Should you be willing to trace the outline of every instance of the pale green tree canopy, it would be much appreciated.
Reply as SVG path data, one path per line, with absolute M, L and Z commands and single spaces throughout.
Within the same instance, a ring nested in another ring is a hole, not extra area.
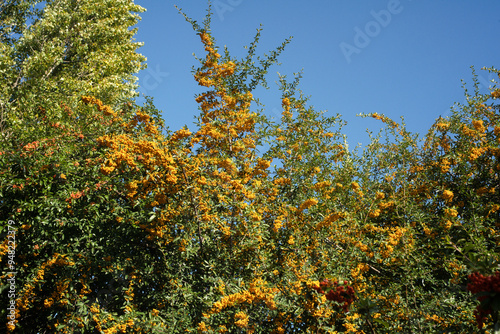
M 132 28 L 140 19 L 137 13 L 144 12 L 143 8 L 130 1 L 118 0 L 97 1 L 93 0 L 52 0 L 48 1 L 19 0 L 3 2 L 0 6 L 0 38 L 2 42 L 0 49 L 0 104 L 3 114 L 8 113 L 8 117 L 4 116 L 3 124 L 8 121 L 12 125 L 19 124 L 44 102 L 48 101 L 57 104 L 57 96 L 71 96 L 76 100 L 83 95 L 92 95 L 98 97 L 107 104 L 116 105 L 137 95 L 134 74 L 144 67 L 145 57 L 137 52 L 141 44 L 133 40 L 136 29 Z

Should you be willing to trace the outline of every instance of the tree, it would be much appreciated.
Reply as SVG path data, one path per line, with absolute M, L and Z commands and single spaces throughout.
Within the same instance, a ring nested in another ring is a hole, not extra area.
M 131 2 L 112 0 L 100 1 L 84 0 L 80 1 L 54 0 L 42 2 L 37 0 L 14 0 L 2 2 L 0 6 L 0 37 L 2 44 L 0 52 L 2 59 L 1 69 L 2 73 L 0 104 L 2 115 L 1 133 L 5 136 L 16 127 L 36 126 L 39 105 L 47 108 L 48 101 L 57 106 L 63 99 L 68 106 L 78 100 L 80 96 L 88 94 L 100 97 L 104 103 L 115 107 L 135 96 L 134 74 L 143 68 L 144 57 L 136 52 L 141 43 L 132 42 L 136 29 L 128 29 L 136 24 L 139 19 L 137 12 L 142 12 L 143 8 Z

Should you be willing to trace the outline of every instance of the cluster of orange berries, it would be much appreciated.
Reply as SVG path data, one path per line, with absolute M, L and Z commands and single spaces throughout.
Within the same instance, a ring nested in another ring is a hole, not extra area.
M 22 148 L 26 151 L 34 150 L 38 147 L 40 142 L 39 141 L 35 141 L 31 143 L 29 143 Z
M 492 306 L 494 301 L 500 298 L 500 271 L 488 276 L 476 272 L 468 276 L 470 281 L 467 286 L 467 290 L 474 294 L 480 294 L 477 298 L 481 303 L 474 312 L 478 326 L 481 330 L 486 320 L 487 316 L 493 312 Z
M 340 304 L 344 312 L 347 312 L 350 306 L 355 299 L 355 293 L 353 287 L 348 285 L 348 281 L 344 281 L 343 283 L 326 279 L 320 282 L 320 286 L 313 287 L 317 292 L 321 294 L 325 294 L 327 300 L 334 301 Z

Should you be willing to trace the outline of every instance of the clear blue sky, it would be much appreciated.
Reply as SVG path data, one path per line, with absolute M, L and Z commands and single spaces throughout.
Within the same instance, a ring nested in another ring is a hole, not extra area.
M 472 84 L 471 65 L 475 66 L 483 91 L 489 85 L 488 80 L 494 78 L 479 68 L 486 66 L 500 67 L 500 39 L 500 1 L 450 1 L 386 0 L 380 1 L 320 0 L 312 1 L 282 0 L 213 0 L 212 32 L 219 46 L 227 45 L 233 57 L 245 55 L 243 47 L 251 42 L 259 25 L 264 26 L 257 54 L 262 54 L 275 48 L 288 36 L 294 37 L 280 58 L 282 65 L 272 67 L 269 78 L 270 90 L 254 92 L 266 103 L 266 114 L 277 117 L 281 106 L 280 94 L 275 83 L 277 79 L 276 71 L 289 76 L 303 69 L 303 77 L 300 87 L 305 95 L 311 96 L 310 103 L 318 110 L 325 110 L 332 115 L 339 113 L 349 123 L 345 130 L 351 148 L 359 142 L 367 143 L 366 128 L 377 129 L 379 123 L 375 120 L 356 117 L 358 113 L 380 112 L 396 120 L 403 115 L 410 130 L 424 134 L 437 117 L 448 115 L 453 102 L 464 102 L 461 78 Z M 148 11 L 143 14 L 136 40 L 145 43 L 139 51 L 147 57 L 148 68 L 139 74 L 140 92 L 153 97 L 157 108 L 163 111 L 164 118 L 172 131 L 185 125 L 194 130 L 193 120 L 198 111 L 194 96 L 201 91 L 191 74 L 191 67 L 198 64 L 192 55 L 205 56 L 199 38 L 173 5 L 179 5 L 187 15 L 201 23 L 206 13 L 207 2 L 202 0 L 135 0 Z

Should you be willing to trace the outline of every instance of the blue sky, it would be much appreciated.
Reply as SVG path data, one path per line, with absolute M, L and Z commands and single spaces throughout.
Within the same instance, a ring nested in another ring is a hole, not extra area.
M 349 123 L 345 129 L 351 148 L 359 142 L 367 143 L 366 128 L 376 129 L 380 126 L 376 120 L 358 118 L 356 114 L 373 112 L 382 113 L 396 120 L 403 115 L 409 130 L 424 134 L 438 116 L 447 116 L 454 102 L 465 102 L 461 79 L 472 84 L 471 66 L 475 66 L 482 90 L 486 90 L 493 76 L 479 69 L 484 66 L 500 67 L 499 61 L 500 1 L 429 1 L 408 0 L 356 1 L 317 0 L 313 1 L 279 0 L 213 0 L 212 31 L 219 47 L 226 45 L 233 56 L 242 56 L 246 53 L 243 47 L 251 42 L 259 25 L 264 25 L 257 54 L 262 54 L 277 47 L 290 35 L 293 39 L 279 59 L 282 65 L 271 67 L 268 79 L 270 91 L 258 90 L 253 94 L 265 103 L 267 115 L 278 117 L 281 103 L 276 72 L 288 75 L 303 70 L 303 77 L 300 87 L 316 110 L 326 110 L 328 115 L 340 114 Z M 136 40 L 145 44 L 138 51 L 147 57 L 148 68 L 139 74 L 140 92 L 153 97 L 156 107 L 162 111 L 167 124 L 173 131 L 185 125 L 194 130 L 193 120 L 198 111 L 194 96 L 202 90 L 193 79 L 190 68 L 198 63 L 192 55 L 205 56 L 199 38 L 173 5 L 179 6 L 190 17 L 200 22 L 204 19 L 208 2 L 197 0 L 136 0 L 135 2 L 147 9 L 138 25 Z

